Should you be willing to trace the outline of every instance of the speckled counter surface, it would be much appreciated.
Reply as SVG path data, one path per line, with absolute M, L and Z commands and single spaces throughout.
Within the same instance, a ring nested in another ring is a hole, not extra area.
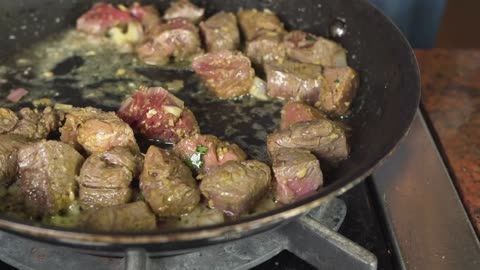
M 437 138 L 453 178 L 478 235 L 480 235 L 480 50 L 458 50 L 433 49 L 429 50 L 415 50 L 421 71 L 422 85 L 422 106 Z

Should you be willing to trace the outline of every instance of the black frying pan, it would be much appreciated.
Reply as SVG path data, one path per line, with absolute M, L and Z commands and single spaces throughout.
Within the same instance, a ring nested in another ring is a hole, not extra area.
M 35 226 L 30 223 L 0 218 L 0 228 L 12 232 L 32 238 L 89 249 L 120 251 L 126 248 L 139 247 L 154 251 L 173 252 L 242 237 L 272 228 L 307 212 L 329 198 L 341 194 L 361 181 L 390 154 L 408 130 L 418 105 L 420 96 L 419 75 L 414 55 L 406 40 L 392 23 L 364 0 L 299 0 L 295 1 L 283 0 L 244 1 L 238 0 L 193 1 L 207 9 L 207 16 L 221 10 L 236 11 L 240 8 L 269 8 L 278 14 L 288 29 L 299 29 L 332 38 L 331 26 L 344 22 L 347 30 L 345 35 L 335 39 L 348 49 L 348 64 L 359 71 L 361 79 L 360 92 L 353 105 L 351 117 L 346 120 L 352 129 L 349 139 L 352 149 L 349 159 L 327 173 L 328 184 L 315 195 L 305 199 L 267 213 L 220 225 L 158 233 L 124 234 L 93 233 L 84 231 Z M 8 63 L 12 55 L 51 34 L 73 26 L 77 17 L 90 7 L 94 1 L 54 1 L 18 0 L 0 2 L 0 57 L 1 63 Z M 238 107 L 238 102 L 213 102 L 207 106 L 201 105 L 187 92 L 180 95 L 192 109 L 200 120 L 202 133 L 212 133 L 237 143 L 242 134 L 224 135 L 224 130 L 233 122 L 228 119 L 221 120 L 221 115 L 235 116 L 231 110 Z M 75 105 L 89 105 L 112 109 L 101 100 L 93 101 L 82 100 L 76 93 L 79 89 L 68 88 L 68 82 L 61 81 L 48 87 L 57 87 L 61 98 Z M 276 128 L 279 105 L 271 106 L 261 102 L 260 109 L 270 108 L 272 116 L 255 119 L 268 133 Z M 167 77 L 190 78 L 188 72 L 163 72 L 152 69 L 141 71 L 154 80 L 161 81 Z M 27 79 L 0 84 L 1 96 L 5 96 L 9 87 L 25 84 L 31 91 L 35 91 L 35 85 L 29 85 Z M 263 141 L 246 139 L 241 144 L 249 144 L 250 155 L 261 155 L 254 151 L 265 146 Z M 216 123 L 203 121 L 201 115 L 218 115 Z M 154 1 L 160 10 L 164 10 L 170 1 Z M 195 91 L 197 83 L 187 80 L 185 88 Z M 250 134 L 248 123 L 238 123 L 246 135 Z M 241 113 L 255 113 L 249 105 L 242 107 Z

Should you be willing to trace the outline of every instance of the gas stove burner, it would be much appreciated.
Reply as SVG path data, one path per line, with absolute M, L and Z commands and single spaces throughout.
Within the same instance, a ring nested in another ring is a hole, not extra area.
M 181 255 L 166 257 L 157 257 L 142 250 L 128 250 L 123 258 L 107 257 L 88 254 L 67 248 L 50 245 L 26 239 L 4 232 L 0 232 L 0 259 L 21 270 L 26 269 L 67 269 L 71 270 L 100 269 L 116 269 L 139 270 L 158 269 L 181 270 L 187 269 L 206 270 L 224 269 L 239 270 L 249 269 L 272 258 L 283 250 L 288 250 L 318 269 L 376 269 L 377 261 L 373 254 L 347 239 L 336 232 L 344 220 L 347 210 L 344 202 L 338 198 L 326 202 L 306 215 L 278 229 L 247 238 L 223 244 L 219 244 Z

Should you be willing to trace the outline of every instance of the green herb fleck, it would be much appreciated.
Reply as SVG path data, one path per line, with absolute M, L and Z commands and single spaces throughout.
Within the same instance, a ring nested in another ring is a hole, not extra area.
M 207 153 L 208 149 L 206 146 L 201 145 L 197 145 L 196 150 L 189 159 L 186 160 L 186 163 L 190 168 L 198 170 L 202 167 L 204 163 L 203 156 Z
M 340 83 L 340 81 L 341 80 L 337 79 L 334 81 L 336 84 Z

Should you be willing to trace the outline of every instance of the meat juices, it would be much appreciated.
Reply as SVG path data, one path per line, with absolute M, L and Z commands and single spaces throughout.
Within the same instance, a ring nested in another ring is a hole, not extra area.
M 10 109 L 4 108 L 0 108 L 0 134 L 2 134 L 10 132 L 16 125 L 19 120 L 17 115 L 12 111 Z
M 223 50 L 218 52 L 213 52 L 202 55 L 195 58 L 192 63 L 192 68 L 200 77 L 210 91 L 220 98 L 225 99 L 242 96 L 248 93 L 250 88 L 252 87 L 255 74 L 251 64 L 250 60 L 239 52 L 235 52 Z
M 29 141 L 24 137 L 19 135 L 13 134 L 2 134 L 0 137 L 0 187 L 7 187 L 15 181 L 17 173 L 17 160 L 18 150 L 23 147 L 29 144 Z
M 139 232 L 154 231 L 156 228 L 156 218 L 144 201 L 139 201 L 137 202 L 104 208 L 95 211 L 89 214 L 84 223 L 85 228 L 97 231 L 108 232 Z
M 115 147 L 126 147 L 132 149 L 132 151 L 139 151 L 137 146 L 133 131 L 128 124 L 124 122 L 113 112 L 103 112 L 102 110 L 90 107 L 85 108 L 75 108 L 66 115 L 66 120 L 64 126 L 60 129 L 61 135 L 60 140 L 71 145 L 78 149 L 82 148 L 89 153 L 99 153 L 107 151 Z
M 171 151 L 162 149 L 154 146 L 150 146 L 145 157 L 144 167 L 140 177 L 140 188 L 145 199 L 152 209 L 154 213 L 161 217 L 176 217 L 190 212 L 196 207 L 200 200 L 200 194 L 196 182 L 187 166 Z
M 151 139 L 159 140 L 170 143 L 176 143 L 183 138 L 191 136 L 199 132 L 198 124 L 193 114 L 189 109 L 185 107 L 183 101 L 171 94 L 166 90 L 160 87 L 153 87 L 149 88 L 141 88 L 123 102 L 117 114 L 136 131 Z
M 17 123 L 13 130 L 10 131 L 11 134 L 17 134 L 25 137 L 32 140 L 46 139 L 50 133 L 58 128 L 63 117 L 63 114 L 54 110 L 50 107 L 47 107 L 41 112 L 35 109 L 33 110 L 29 108 L 22 108 L 19 112 L 20 119 Z
M 186 19 L 194 23 L 198 22 L 202 18 L 204 14 L 204 9 L 196 6 L 187 0 L 178 0 L 171 3 L 169 8 L 165 12 L 163 18 L 166 20 L 170 20 L 178 18 Z
M 208 52 L 212 52 L 224 50 L 234 50 L 238 49 L 240 42 L 240 34 L 237 26 L 237 22 L 236 17 L 233 13 L 220 11 L 222 12 L 217 13 L 205 21 L 200 23 L 200 28 L 202 32 Z
M 200 189 L 202 193 L 206 198 L 209 206 L 223 211 L 228 215 L 233 216 L 237 216 L 248 212 L 261 197 L 267 192 L 271 182 L 271 174 L 270 167 L 263 163 L 253 160 L 247 161 L 229 161 L 217 167 L 209 172 L 203 179 L 200 185 Z
M 77 186 L 75 178 L 79 171 L 84 159 L 74 148 L 67 144 L 56 141 L 47 141 L 43 140 L 23 147 L 18 151 L 18 179 L 22 193 L 25 199 L 25 207 L 30 214 L 36 217 L 47 215 L 54 215 L 68 208 L 75 199 L 75 194 L 77 190 Z
M 136 51 L 139 58 L 144 62 L 151 65 L 164 65 L 170 62 L 173 57 L 174 62 L 188 61 L 197 55 L 202 53 L 200 37 L 199 36 L 198 28 L 187 20 L 179 18 L 171 20 L 164 24 L 159 24 L 151 29 L 145 42 L 137 46 Z
M 280 129 L 285 129 L 294 124 L 298 122 L 302 122 L 320 119 L 328 119 L 322 112 L 317 109 L 302 102 L 296 101 L 290 101 L 284 105 L 281 111 Z
M 141 160 L 127 148 L 117 147 L 105 152 L 91 155 L 87 159 L 80 170 L 80 174 L 77 180 L 79 185 L 79 201 L 83 209 L 102 208 L 117 205 L 124 204 L 130 201 L 132 193 L 130 183 L 139 170 Z
M 286 48 L 286 52 L 289 58 L 303 63 L 307 63 L 325 66 L 347 66 L 346 55 L 346 50 L 338 44 L 330 40 L 300 31 L 293 31 L 284 36 L 284 44 Z
M 198 165 L 193 168 L 198 172 L 203 173 L 207 172 L 211 169 L 231 160 L 242 161 L 248 157 L 243 150 L 238 145 L 220 140 L 216 137 L 212 135 L 203 135 L 197 134 L 193 136 L 184 139 L 174 146 L 174 152 L 184 160 L 192 162 L 192 158 L 196 153 L 199 146 L 206 148 L 206 150 L 204 154 L 200 156 L 200 161 Z
M 309 151 L 298 149 L 290 149 L 284 148 L 272 153 L 272 167 L 277 185 L 276 186 L 276 199 L 282 203 L 287 204 L 306 197 L 313 194 L 323 183 L 323 175 L 321 171 L 319 161 Z
M 267 138 L 267 147 L 270 153 L 273 153 L 283 148 L 296 149 L 303 149 L 312 151 L 319 159 L 331 162 L 337 162 L 347 158 L 349 153 L 349 149 L 344 129 L 336 122 L 324 119 L 295 123 L 287 129 L 270 134 Z

